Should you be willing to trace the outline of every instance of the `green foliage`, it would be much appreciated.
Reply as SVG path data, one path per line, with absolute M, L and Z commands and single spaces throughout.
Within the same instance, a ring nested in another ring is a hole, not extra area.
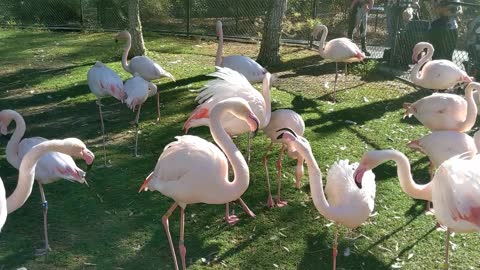
M 360 76 L 363 79 L 367 79 L 370 77 L 375 75 L 378 71 L 379 66 L 379 62 L 375 60 L 367 60 L 363 63 L 359 63 L 355 64 L 351 70 L 352 74 Z

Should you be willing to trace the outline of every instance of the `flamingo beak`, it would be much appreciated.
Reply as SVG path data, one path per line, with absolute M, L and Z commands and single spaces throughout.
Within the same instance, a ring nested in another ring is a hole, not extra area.
M 279 129 L 275 132 L 285 131 L 291 133 L 295 138 L 299 138 L 298 137 L 294 131 L 292 129 L 288 128 L 282 128 L 280 129 Z M 285 133 L 282 133 L 276 138 L 279 139 L 283 138 L 283 134 Z
M 88 166 L 89 167 L 91 167 L 93 164 L 95 157 L 95 155 L 89 149 L 85 148 L 82 152 L 81 152 L 83 160 L 84 159 Z
M 253 136 L 254 138 L 257 134 L 259 127 L 259 122 L 256 116 L 252 113 L 251 112 L 248 116 L 248 118 L 249 118 L 254 121 L 254 122 L 253 126 L 250 122 L 248 123 L 250 127 L 251 131 L 253 131 Z
M 353 176 L 354 178 L 355 183 L 360 190 L 362 187 L 362 182 L 363 176 L 366 170 L 365 168 L 360 165 L 355 171 Z
M 148 189 L 148 187 L 147 186 L 154 174 L 154 172 L 152 172 L 145 180 L 140 188 L 138 192 L 139 193 L 143 191 L 147 191 Z

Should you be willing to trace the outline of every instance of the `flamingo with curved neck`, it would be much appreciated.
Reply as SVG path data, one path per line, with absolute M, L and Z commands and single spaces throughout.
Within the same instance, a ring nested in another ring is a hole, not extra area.
M 157 163 L 155 169 L 147 178 L 141 187 L 140 191 L 145 189 L 156 190 L 176 201 L 162 218 L 174 261 L 175 267 L 178 270 L 178 265 L 169 228 L 168 218 L 179 205 L 180 207 L 180 242 L 179 247 L 183 269 L 186 269 L 186 249 L 184 243 L 184 211 L 187 205 L 196 203 L 223 204 L 235 200 L 239 200 L 247 214 L 254 216 L 240 197 L 246 190 L 249 184 L 249 168 L 244 158 L 223 126 L 225 122 L 221 121 L 227 114 L 231 114 L 247 124 L 250 130 L 256 132 L 260 123 L 247 102 L 241 98 L 229 98 L 215 105 L 210 112 L 210 131 L 217 146 L 199 137 L 187 135 L 176 137 L 177 141 L 173 142 L 166 146 Z M 236 223 L 239 219 L 226 211 L 226 221 L 230 224 Z M 234 175 L 233 181 L 228 180 L 228 163 L 232 164 Z
M 452 62 L 448 60 L 431 60 L 434 53 L 434 49 L 433 45 L 427 42 L 418 42 L 413 49 L 412 61 L 416 63 L 411 72 L 410 79 L 416 85 L 429 89 L 440 90 L 449 89 L 453 87 L 458 83 L 464 82 L 471 83 L 473 78 L 468 76 L 469 75 Z M 417 61 L 418 56 L 426 50 L 427 52 Z

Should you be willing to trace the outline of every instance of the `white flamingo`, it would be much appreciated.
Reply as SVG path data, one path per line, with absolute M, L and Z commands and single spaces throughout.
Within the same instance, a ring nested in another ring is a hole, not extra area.
M 424 88 L 438 90 L 443 90 L 452 88 L 458 83 L 464 82 L 471 83 L 473 78 L 468 76 L 469 75 L 452 62 L 448 60 L 431 60 L 434 53 L 434 48 L 429 42 L 420 42 L 415 45 L 413 52 L 412 59 L 414 63 L 416 63 L 411 72 L 410 79 L 413 83 Z M 418 57 L 426 50 L 428 51 L 423 55 L 417 63 Z
M 262 82 L 265 76 L 265 74 L 269 72 L 254 60 L 248 57 L 241 55 L 232 55 L 223 57 L 223 47 L 224 43 L 223 36 L 223 29 L 221 21 L 217 21 L 216 26 L 216 32 L 218 39 L 218 44 L 216 56 L 215 65 L 216 66 L 226 67 L 236 71 L 245 76 L 250 83 Z
M 284 144 L 282 140 L 277 138 L 278 134 L 278 131 L 287 130 L 292 132 L 300 136 L 303 136 L 305 129 L 305 124 L 301 116 L 292 110 L 286 109 L 280 109 L 272 112 L 269 123 L 263 130 L 265 134 L 271 141 L 270 145 L 269 145 L 263 158 L 263 164 L 266 172 L 268 193 L 267 204 L 268 207 L 273 207 L 274 204 L 272 199 L 268 169 L 268 155 L 274 143 L 280 143 L 282 145 L 278 159 L 276 163 L 277 171 L 277 199 L 276 204 L 278 207 L 282 207 L 286 205 L 286 201 L 281 200 L 280 189 L 281 191 L 281 173 L 282 163 L 281 163 L 284 152 L 287 150 L 287 155 L 292 158 L 297 160 L 296 170 L 295 171 L 296 187 L 300 188 L 302 175 L 303 177 L 304 170 L 303 166 L 304 160 L 302 156 L 298 154 L 296 150 L 288 147 L 288 144 Z
M 115 39 L 118 40 L 127 40 L 122 57 L 122 65 L 124 70 L 134 75 L 137 73 L 143 78 L 148 81 L 159 79 L 163 77 L 168 77 L 174 81 L 176 80 L 173 75 L 166 71 L 157 63 L 148 57 L 144 56 L 136 56 L 131 59 L 129 64 L 127 61 L 129 50 L 130 50 L 132 41 L 130 33 L 127 31 L 123 31 L 118 33 Z M 156 93 L 149 95 L 149 97 L 156 94 L 157 100 L 157 122 L 160 118 L 160 101 L 159 94 L 157 91 Z
M 318 39 L 319 33 L 322 32 L 322 34 L 320 38 L 320 42 L 318 46 L 318 51 L 321 57 L 328 61 L 333 61 L 336 65 L 336 69 L 334 87 L 334 95 L 333 99 L 336 100 L 336 87 L 338 76 L 338 62 L 350 63 L 363 61 L 365 55 L 360 49 L 357 45 L 347 38 L 337 38 L 333 39 L 326 43 L 325 43 L 328 32 L 328 28 L 324 25 L 319 24 L 313 29 L 312 35 L 314 39 Z
M 312 195 L 312 199 L 317 210 L 326 218 L 330 220 L 334 220 L 336 224 L 335 237 L 333 249 L 333 269 L 336 269 L 337 244 L 338 236 L 338 222 L 350 228 L 358 227 L 368 219 L 374 208 L 375 191 L 375 175 L 370 171 L 366 171 L 361 175 L 365 184 L 363 188 L 358 188 L 355 184 L 353 174 L 359 163 L 349 164 L 349 160 L 341 160 L 333 164 L 330 168 L 327 175 L 327 181 L 324 194 L 321 172 L 316 161 L 309 143 L 306 139 L 288 131 L 283 132 L 279 136 L 285 144 L 294 149 L 305 159 L 308 169 L 310 187 Z M 326 192 L 328 199 L 324 196 Z
M 262 91 L 263 95 L 253 87 L 243 75 L 229 68 L 217 67 L 217 71 L 209 75 L 218 78 L 209 82 L 201 89 L 199 94 L 195 99 L 199 104 L 186 121 L 183 128 L 187 133 L 190 127 L 209 126 L 209 114 L 211 110 L 215 105 L 224 100 L 231 97 L 239 97 L 246 100 L 259 120 L 261 129 L 268 125 L 271 115 L 270 87 L 271 79 L 271 74 L 267 73 L 264 78 L 262 86 Z M 247 124 L 242 121 L 231 114 L 225 114 L 222 118 L 222 125 L 230 136 L 235 136 L 249 132 L 249 128 Z M 250 153 L 250 135 L 248 136 L 247 157 L 248 162 Z
M 151 82 L 145 80 L 140 76 L 136 72 L 133 77 L 126 81 L 124 85 L 124 89 L 128 97 L 125 101 L 127 107 L 133 111 L 137 108 L 137 112 L 134 120 L 135 130 L 135 143 L 134 156 L 137 157 L 138 145 L 138 137 L 139 117 L 142 105 L 146 101 L 149 96 L 155 95 L 157 92 L 157 86 Z
M 105 145 L 106 143 L 104 123 L 103 119 L 101 99 L 108 96 L 112 96 L 123 103 L 127 97 L 125 92 L 123 88 L 123 82 L 119 75 L 105 65 L 101 62 L 97 61 L 94 66 L 90 68 L 87 74 L 87 79 L 88 85 L 91 91 L 97 98 L 96 104 L 98 105 L 100 118 L 101 122 L 101 127 L 103 143 L 104 157 L 104 163 L 107 167 L 107 162 Z
M 254 215 L 243 202 L 240 197 L 246 190 L 249 184 L 249 169 L 244 158 L 224 129 L 222 119 L 225 115 L 230 114 L 240 119 L 246 123 L 251 131 L 257 132 L 259 121 L 246 101 L 240 98 L 229 98 L 215 105 L 210 111 L 210 129 L 212 136 L 218 147 L 211 143 L 199 137 L 187 135 L 176 137 L 177 141 L 168 144 L 159 158 L 154 171 L 148 176 L 140 190 L 147 188 L 151 190 L 156 190 L 176 201 L 162 218 L 174 261 L 175 269 L 179 269 L 169 229 L 168 219 L 175 209 L 180 205 L 180 238 L 179 247 L 183 269 L 186 269 L 186 249 L 184 243 L 184 211 L 187 205 L 196 203 L 223 204 L 238 199 L 247 213 L 252 216 Z M 234 176 L 233 182 L 228 180 L 228 165 L 229 161 L 233 168 Z M 226 221 L 233 224 L 239 220 L 236 216 L 231 216 L 226 210 Z

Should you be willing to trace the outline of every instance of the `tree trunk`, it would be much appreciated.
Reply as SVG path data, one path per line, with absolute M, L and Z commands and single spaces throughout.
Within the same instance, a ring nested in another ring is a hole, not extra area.
M 270 0 L 270 7 L 267 12 L 264 28 L 264 32 L 262 38 L 261 46 L 259 54 L 256 61 L 260 63 L 264 66 L 273 66 L 277 65 L 281 63 L 280 55 L 279 51 L 280 47 L 280 40 L 282 29 L 282 21 L 284 17 L 287 7 L 287 0 Z
M 145 55 L 145 47 L 143 38 L 142 27 L 140 18 L 139 5 L 139 0 L 128 0 L 128 7 L 129 27 L 129 31 L 132 37 L 132 46 L 129 53 L 133 56 Z

